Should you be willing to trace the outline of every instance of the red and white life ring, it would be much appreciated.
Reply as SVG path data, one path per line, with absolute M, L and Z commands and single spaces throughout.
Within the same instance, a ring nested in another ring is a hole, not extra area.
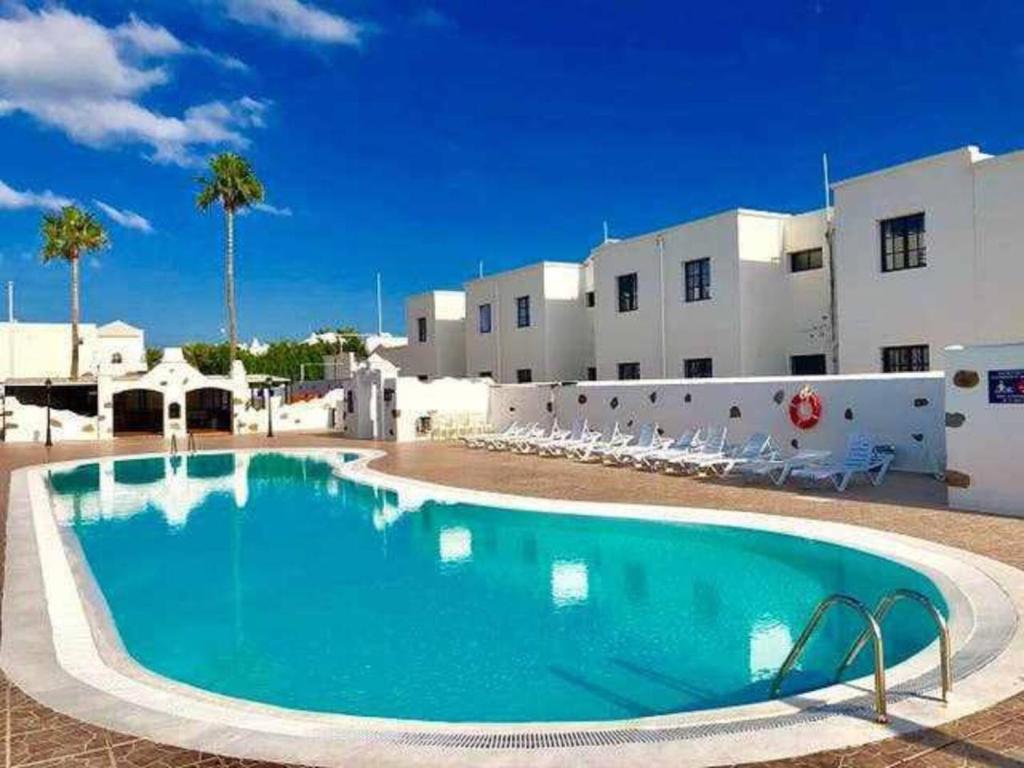
M 789 410 L 790 420 L 798 429 L 805 430 L 813 428 L 820 421 L 822 413 L 822 402 L 820 396 L 808 387 L 806 387 L 791 399 Z

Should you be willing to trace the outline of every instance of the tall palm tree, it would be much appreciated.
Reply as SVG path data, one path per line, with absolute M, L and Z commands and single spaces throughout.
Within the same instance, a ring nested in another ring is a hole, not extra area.
M 231 366 L 235 360 L 237 347 L 237 325 L 234 280 L 235 216 L 237 212 L 262 201 L 264 197 L 264 188 L 248 161 L 236 153 L 223 153 L 211 158 L 209 165 L 209 175 L 198 178 L 200 189 L 196 199 L 198 209 L 204 212 L 219 203 L 224 210 L 226 227 L 225 256 L 225 294 Z
M 104 249 L 109 246 L 109 238 L 104 228 L 92 214 L 72 205 L 64 207 L 58 212 L 45 214 L 42 222 L 43 247 L 41 255 L 43 263 L 59 260 L 68 261 L 71 271 L 71 323 L 72 327 L 71 378 L 76 380 L 79 376 L 80 260 L 83 254 Z

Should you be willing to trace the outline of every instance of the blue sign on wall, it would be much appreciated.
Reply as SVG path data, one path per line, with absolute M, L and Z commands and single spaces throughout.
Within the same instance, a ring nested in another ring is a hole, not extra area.
M 1024 369 L 1016 369 L 1012 370 L 993 370 L 988 372 L 989 402 L 993 404 L 1015 404 L 1024 405 Z

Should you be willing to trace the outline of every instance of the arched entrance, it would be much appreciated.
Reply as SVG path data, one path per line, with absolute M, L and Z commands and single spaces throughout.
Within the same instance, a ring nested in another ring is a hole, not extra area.
M 113 397 L 113 431 L 115 435 L 136 434 L 153 434 L 164 435 L 164 398 L 162 393 L 153 390 L 141 389 L 134 389 L 115 393 Z
M 186 423 L 188 432 L 207 432 L 214 431 L 231 433 L 232 429 L 232 399 L 233 395 L 231 391 L 217 388 L 202 388 L 191 391 L 186 394 Z

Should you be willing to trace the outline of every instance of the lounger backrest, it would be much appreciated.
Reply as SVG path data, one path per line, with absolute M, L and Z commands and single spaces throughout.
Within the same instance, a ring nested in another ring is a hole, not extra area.
M 849 437 L 846 454 L 842 463 L 843 467 L 847 469 L 865 469 L 871 466 L 875 448 L 874 440 L 870 436 L 863 434 L 854 434 Z
M 672 449 L 682 449 L 691 447 L 693 445 L 696 435 L 696 430 L 688 429 L 679 434 L 672 442 L 669 447 Z
M 586 419 L 578 418 L 574 422 L 570 433 L 569 440 L 577 441 L 581 439 L 583 435 L 587 430 L 587 424 Z
M 641 428 L 636 441 L 636 445 L 639 447 L 649 447 L 653 442 L 656 432 L 656 425 L 651 423 L 645 423 Z
M 755 433 L 748 438 L 737 454 L 740 458 L 749 459 L 757 458 L 765 452 L 771 440 L 770 436 L 764 433 Z
M 611 425 L 606 425 L 600 436 L 600 442 L 608 442 L 616 438 L 619 433 L 619 423 L 614 421 Z
M 726 440 L 727 429 L 723 427 L 717 427 L 715 428 L 709 428 L 707 434 L 707 438 L 702 447 L 702 451 L 709 453 L 714 453 L 721 452 L 724 448 Z

